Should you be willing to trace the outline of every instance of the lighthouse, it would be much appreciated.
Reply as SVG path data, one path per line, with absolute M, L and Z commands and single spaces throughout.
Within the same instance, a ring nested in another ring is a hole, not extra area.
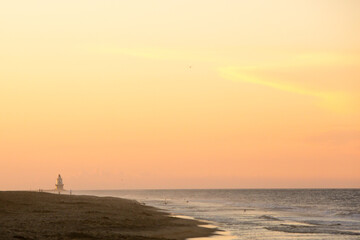
M 59 173 L 55 186 L 56 186 L 56 190 L 58 191 L 62 191 L 64 190 L 63 187 L 64 185 L 60 174 Z

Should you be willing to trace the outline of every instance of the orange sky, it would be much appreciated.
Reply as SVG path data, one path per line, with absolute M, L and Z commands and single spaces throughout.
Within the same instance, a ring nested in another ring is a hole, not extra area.
M 360 1 L 341 0 L 293 1 L 282 0 L 228 1 L 207 0 L 189 1 L 141 1 L 89 0 L 37 1 L 16 0 L 0 2 L 0 189 L 26 189 L 53 188 L 58 173 L 62 174 L 66 188 L 79 189 L 166 188 L 354 187 L 360 187 L 360 30 Z

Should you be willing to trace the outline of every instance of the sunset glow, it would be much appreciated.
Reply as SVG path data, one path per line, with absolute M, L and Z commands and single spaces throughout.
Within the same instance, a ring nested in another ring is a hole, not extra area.
M 51 187 L 60 172 L 66 188 L 81 189 L 180 188 L 275 188 L 360 187 L 360 1 L 348 0 L 287 1 L 283 0 L 227 1 L 164 1 L 147 1 L 83 0 L 75 1 L 16 0 L 0 2 L 0 189 L 34 189 Z

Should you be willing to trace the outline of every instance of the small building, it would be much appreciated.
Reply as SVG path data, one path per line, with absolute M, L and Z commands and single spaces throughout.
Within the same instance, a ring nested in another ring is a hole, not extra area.
M 59 191 L 63 191 L 64 189 L 64 185 L 60 174 L 59 173 L 55 186 L 56 186 L 56 190 Z

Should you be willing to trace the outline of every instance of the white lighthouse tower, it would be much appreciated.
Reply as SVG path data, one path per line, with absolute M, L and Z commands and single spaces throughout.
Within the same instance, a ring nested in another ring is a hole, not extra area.
M 59 191 L 63 191 L 64 189 L 63 187 L 64 185 L 60 174 L 59 173 L 55 186 L 56 186 L 56 190 Z

